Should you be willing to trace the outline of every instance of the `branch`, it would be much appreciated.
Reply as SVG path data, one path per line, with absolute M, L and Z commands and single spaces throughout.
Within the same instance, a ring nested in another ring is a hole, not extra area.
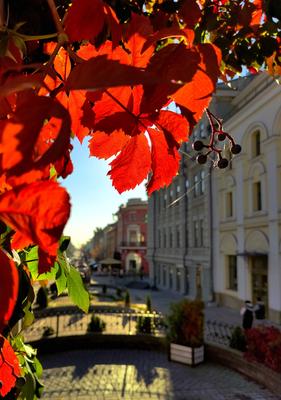
M 3 26 L 4 28 L 6 24 L 5 17 L 5 7 L 4 0 L 0 0 L 0 30 Z
M 53 19 L 57 30 L 58 34 L 63 34 L 64 36 L 64 30 L 62 24 L 62 23 L 58 14 L 56 6 L 54 0 L 47 0 L 50 10 L 52 14 Z

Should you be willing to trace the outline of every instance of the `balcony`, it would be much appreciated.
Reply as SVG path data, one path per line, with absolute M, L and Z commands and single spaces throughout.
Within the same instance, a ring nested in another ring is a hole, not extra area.
M 136 242 L 130 241 L 122 241 L 120 245 L 120 247 L 127 247 L 134 248 L 138 248 L 142 247 L 142 248 L 147 246 L 147 242 L 145 241 L 134 241 Z

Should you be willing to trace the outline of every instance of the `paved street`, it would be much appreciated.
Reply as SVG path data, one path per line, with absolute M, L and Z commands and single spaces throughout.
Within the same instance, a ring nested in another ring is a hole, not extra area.
M 101 350 L 75 351 L 42 356 L 40 358 L 43 364 L 44 370 L 43 380 L 46 386 L 43 399 L 62 400 L 74 399 L 85 400 L 116 400 L 120 399 L 131 400 L 147 399 L 156 400 L 270 400 L 281 400 L 265 389 L 246 379 L 242 376 L 219 365 L 207 363 L 192 369 L 177 363 L 168 362 L 166 354 L 148 351 L 101 349 Z

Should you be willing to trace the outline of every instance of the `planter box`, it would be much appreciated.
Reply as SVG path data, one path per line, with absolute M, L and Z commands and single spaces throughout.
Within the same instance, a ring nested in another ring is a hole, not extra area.
M 171 361 L 175 361 L 186 364 L 192 366 L 194 366 L 203 362 L 204 360 L 204 346 L 202 346 L 198 348 L 194 348 L 177 344 L 171 343 L 170 346 L 170 359 Z

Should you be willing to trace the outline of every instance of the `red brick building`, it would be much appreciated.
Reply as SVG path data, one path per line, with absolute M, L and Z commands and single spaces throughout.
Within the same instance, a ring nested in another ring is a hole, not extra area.
M 117 217 L 117 251 L 120 252 L 122 264 L 122 268 L 125 273 L 141 273 L 148 274 L 148 263 L 146 259 L 147 249 L 147 202 L 138 198 L 133 198 L 128 200 L 127 204 L 120 207 L 116 215 Z

